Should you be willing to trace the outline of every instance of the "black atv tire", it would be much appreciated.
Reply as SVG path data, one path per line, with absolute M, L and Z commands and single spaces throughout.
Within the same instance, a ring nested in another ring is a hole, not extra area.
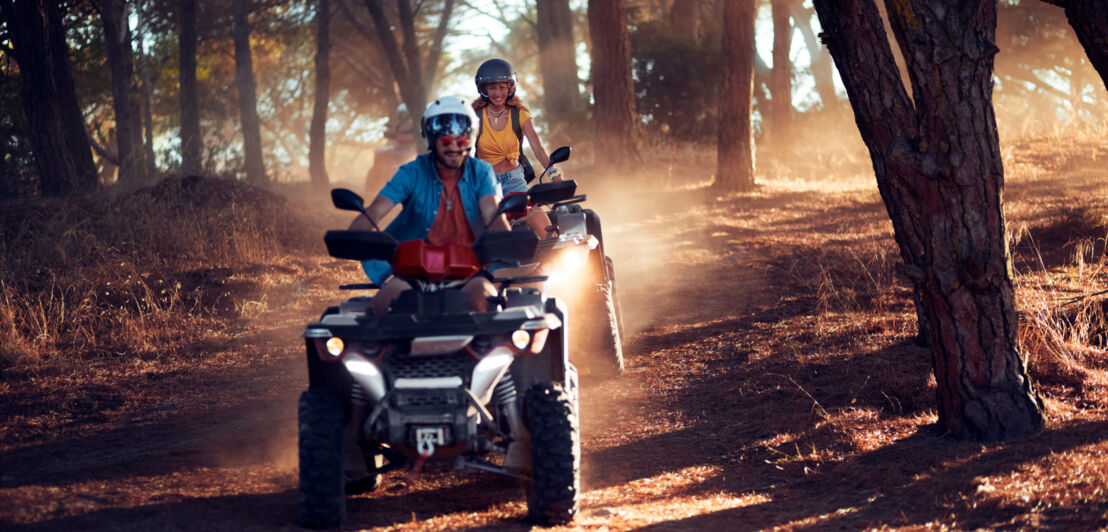
M 525 420 L 531 435 L 532 480 L 527 486 L 528 511 L 530 519 L 541 525 L 557 525 L 572 522 L 579 509 L 581 448 L 576 406 L 568 393 L 559 384 L 548 383 L 535 385 L 525 395 Z
M 578 365 L 587 368 L 589 374 L 598 375 L 605 379 L 619 376 L 624 370 L 624 361 L 618 319 L 610 285 L 604 282 L 596 283 L 578 305 L 579 325 L 574 327 L 579 332 L 574 335 L 584 341 L 575 341 L 574 352 L 590 354 Z
M 345 425 L 343 407 L 338 397 L 329 390 L 311 388 L 301 394 L 299 401 L 299 524 L 307 528 L 321 529 L 339 526 L 345 519 L 346 500 L 343 467 L 343 437 Z
M 624 330 L 624 323 L 622 309 L 616 282 L 613 259 L 609 256 L 605 256 L 605 263 L 606 271 L 614 307 L 618 331 L 621 342 L 621 347 L 623 342 L 626 338 Z

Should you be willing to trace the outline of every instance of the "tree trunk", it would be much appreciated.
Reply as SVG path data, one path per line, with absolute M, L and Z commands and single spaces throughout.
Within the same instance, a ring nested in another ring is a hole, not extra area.
M 0 0 L 0 6 L 16 61 L 19 65 L 22 83 L 21 98 L 29 131 L 28 135 L 39 176 L 41 194 L 48 196 L 66 196 L 90 192 L 98 186 L 98 177 L 69 66 L 68 48 L 57 3 L 39 0 Z
M 751 123 L 754 65 L 754 41 L 755 0 L 724 0 L 721 51 L 721 76 L 717 174 L 714 187 L 723 191 L 748 191 L 754 189 L 754 150 Z
M 804 8 L 802 5 L 795 5 L 793 15 L 795 22 L 795 27 L 799 29 L 811 58 L 811 70 L 816 90 L 819 95 L 823 109 L 829 109 L 838 106 L 839 98 L 836 93 L 833 78 L 831 55 L 819 43 L 811 27 L 811 19 L 814 15 L 814 10 Z
M 625 169 L 641 165 L 637 144 L 634 102 L 634 90 L 631 74 L 630 45 L 628 28 L 624 20 L 624 0 L 588 0 L 588 17 L 592 48 L 591 76 L 594 87 L 593 119 L 596 136 L 595 143 L 598 166 Z
M 313 114 L 310 129 L 309 170 L 312 185 L 319 189 L 327 188 L 329 182 L 325 162 L 326 132 L 325 128 L 328 110 L 330 75 L 330 22 L 331 12 L 329 0 L 317 0 L 316 12 L 317 20 L 315 71 L 315 84 Z
M 790 56 L 792 25 L 790 20 L 793 0 L 772 0 L 771 5 L 774 37 L 772 55 L 772 68 L 769 78 L 769 86 L 771 99 L 767 108 L 768 114 L 765 126 L 772 145 L 784 143 L 789 139 L 789 126 L 793 109 L 791 92 L 792 88 L 792 65 Z
M 181 141 L 182 173 L 188 175 L 199 174 L 202 170 L 202 140 L 200 134 L 199 117 L 200 113 L 197 95 L 197 80 L 196 76 L 197 62 L 196 0 L 180 0 L 180 19 L 179 72 L 181 119 Z
M 250 45 L 250 33 L 248 0 L 232 0 L 234 53 L 236 66 L 236 80 L 242 129 L 246 176 L 249 182 L 259 183 L 267 181 L 262 151 L 260 128 L 256 105 L 256 92 Z
M 119 169 L 118 181 L 123 184 L 135 184 L 141 179 L 141 145 L 139 131 L 135 131 L 136 119 L 132 98 L 133 67 L 128 59 L 131 45 L 128 36 L 129 31 L 120 26 L 126 15 L 122 5 L 115 0 L 101 0 L 99 6 L 104 32 L 107 62 L 111 76 L 113 106 L 115 114 L 117 154 Z
M 1065 0 L 1065 12 L 1068 20 L 1084 49 L 1090 61 L 1100 76 L 1107 89 L 1108 87 L 1108 0 Z
M 156 159 L 153 147 L 153 90 L 148 61 L 143 44 L 147 18 L 144 12 L 143 1 L 139 0 L 136 5 L 137 23 L 137 42 L 139 75 L 141 82 L 142 118 L 144 133 L 144 155 L 146 174 L 149 179 L 153 179 L 157 172 Z
M 674 0 L 668 15 L 668 20 L 670 27 L 676 33 L 696 42 L 698 35 L 700 0 Z
M 553 131 L 564 129 L 580 108 L 580 96 L 578 86 L 577 66 L 573 34 L 573 19 L 568 0 L 536 0 L 537 18 L 537 37 L 543 86 L 543 102 L 548 124 Z
M 1042 427 L 1041 402 L 1033 391 L 1021 357 L 1010 260 L 1001 205 L 1003 171 L 991 98 L 996 12 L 995 3 L 985 0 L 958 2 L 903 3 L 888 2 L 889 18 L 907 65 L 915 99 L 913 103 L 900 79 L 877 9 L 870 0 L 815 0 L 815 4 L 824 32 L 823 36 L 846 87 L 862 137 L 869 149 L 880 191 L 891 218 L 907 274 L 915 282 L 918 298 L 930 325 L 929 337 L 937 386 L 940 426 L 956 437 L 984 440 L 1008 439 L 1034 433 Z

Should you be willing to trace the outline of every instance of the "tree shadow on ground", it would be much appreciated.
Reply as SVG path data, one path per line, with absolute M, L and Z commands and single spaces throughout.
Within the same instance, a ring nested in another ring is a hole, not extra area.
M 59 511 L 71 511 L 88 508 L 87 512 L 26 525 L 4 524 L 4 530 L 12 532 L 26 532 L 72 530 L 152 530 L 179 531 L 200 530 L 239 531 L 304 530 L 296 525 L 296 490 L 287 490 L 275 493 L 187 498 L 181 501 L 157 503 L 127 508 L 94 509 L 100 504 L 95 496 L 73 501 L 71 508 L 59 507 Z
M 787 479 L 789 473 L 772 464 L 779 461 L 782 452 L 807 454 L 812 449 L 842 455 L 853 455 L 857 449 L 850 435 L 839 430 L 835 419 L 861 412 L 879 422 L 926 414 L 934 401 L 933 389 L 928 386 L 930 363 L 925 350 L 903 341 L 858 357 L 850 364 L 827 363 L 817 359 L 816 346 L 801 346 L 796 354 L 750 360 L 751 351 L 738 348 L 720 351 L 708 361 L 713 371 L 688 380 L 678 393 L 656 398 L 659 412 L 678 411 L 685 422 L 685 428 L 595 452 L 585 458 L 589 489 L 604 488 L 698 465 L 729 464 L 747 470 L 738 477 L 768 479 L 745 486 L 747 491 Z M 691 343 L 698 335 L 701 343 L 714 343 L 713 335 L 730 332 L 729 328 L 741 320 L 731 320 L 680 331 L 651 341 L 679 345 Z M 779 443 L 767 443 L 784 435 Z
M 870 452 L 862 453 L 810 475 L 797 478 L 768 490 L 771 501 L 663 523 L 645 528 L 649 530 L 704 529 L 767 529 L 788 525 L 804 525 L 805 520 L 823 516 L 819 528 L 861 529 L 884 526 L 923 526 L 932 521 L 955 520 L 959 528 L 972 529 L 1012 526 L 1011 519 L 1026 512 L 1023 506 L 993 501 L 967 508 L 963 496 L 977 491 L 978 479 L 1011 471 L 1023 463 L 1104 439 L 1108 422 L 1099 421 L 1072 425 L 1046 431 L 1034 437 L 985 449 L 980 444 L 953 441 L 925 431 Z M 1091 509 L 1089 514 L 1075 514 L 1072 509 L 1045 513 L 1046 521 L 1037 524 L 1045 528 L 1084 528 L 1104 525 L 1103 510 Z M 726 474 L 712 481 L 696 486 L 695 490 L 708 493 L 724 490 L 736 493 L 748 492 L 752 487 L 749 482 L 729 480 L 733 475 Z

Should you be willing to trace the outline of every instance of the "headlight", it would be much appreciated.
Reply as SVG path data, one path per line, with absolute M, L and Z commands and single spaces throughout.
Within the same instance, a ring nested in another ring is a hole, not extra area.
M 337 337 L 332 337 L 326 341 L 325 346 L 328 353 L 333 357 L 337 357 L 341 355 L 345 348 L 345 345 L 342 339 Z
M 512 345 L 518 350 L 525 350 L 531 342 L 531 336 L 527 331 L 521 330 L 517 330 L 512 333 L 511 338 Z

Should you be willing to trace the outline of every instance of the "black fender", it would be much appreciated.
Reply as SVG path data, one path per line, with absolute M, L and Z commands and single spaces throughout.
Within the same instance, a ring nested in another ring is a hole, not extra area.
M 314 389 L 324 389 L 332 392 L 342 399 L 344 404 L 349 405 L 349 401 L 353 380 L 343 364 L 339 361 L 324 361 L 319 356 L 313 339 L 307 337 L 305 341 L 306 347 L 306 359 L 308 368 L 309 388 Z

